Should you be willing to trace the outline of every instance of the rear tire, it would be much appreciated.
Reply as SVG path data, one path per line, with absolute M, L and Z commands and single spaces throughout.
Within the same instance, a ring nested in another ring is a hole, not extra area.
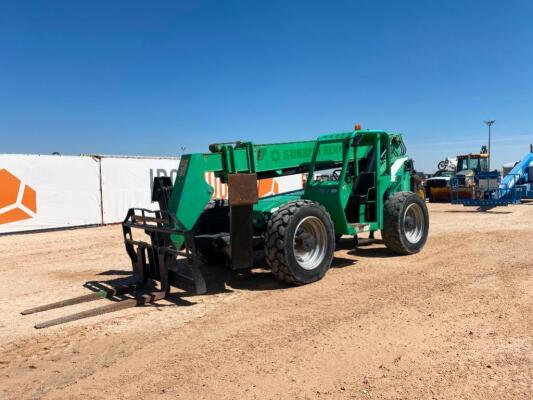
M 404 255 L 418 253 L 424 246 L 427 240 L 429 228 L 429 217 L 426 205 L 415 193 L 409 192 L 400 192 L 395 194 L 385 201 L 383 213 L 384 225 L 382 232 L 382 237 L 385 244 L 389 249 L 396 253 Z
M 292 284 L 307 284 L 321 279 L 330 267 L 335 249 L 335 235 L 333 223 L 329 214 L 321 205 L 308 200 L 298 200 L 284 205 L 274 212 L 268 223 L 265 238 L 265 250 L 266 260 L 276 278 L 282 281 Z

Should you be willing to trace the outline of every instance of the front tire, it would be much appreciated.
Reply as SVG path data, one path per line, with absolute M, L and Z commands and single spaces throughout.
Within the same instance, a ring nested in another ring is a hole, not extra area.
M 298 200 L 284 205 L 274 212 L 268 223 L 265 239 L 265 250 L 266 260 L 276 278 L 282 281 L 292 284 L 307 284 L 321 279 L 330 267 L 335 249 L 335 235 L 333 223 L 329 214 L 321 205 L 308 200 Z
M 426 205 L 415 193 L 409 192 L 398 192 L 385 201 L 383 213 L 384 225 L 382 232 L 382 237 L 385 244 L 392 251 L 399 254 L 406 255 L 418 253 L 424 246 L 427 240 L 429 228 L 429 217 Z

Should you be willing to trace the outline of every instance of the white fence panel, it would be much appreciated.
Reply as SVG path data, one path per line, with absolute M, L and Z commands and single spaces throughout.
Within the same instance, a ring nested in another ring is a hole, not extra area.
M 0 233 L 5 233 L 43 229 L 88 225 L 101 223 L 99 166 L 98 161 L 90 157 L 55 156 L 39 155 L 18 155 L 0 154 Z
M 14 155 L 0 154 L 0 233 L 6 233 L 99 224 L 119 223 L 123 220 L 128 209 L 134 207 L 155 209 L 159 206 L 151 201 L 153 178 L 168 175 L 174 183 L 180 160 L 172 158 L 161 158 L 68 156 Z M 294 175 L 280 178 L 260 180 L 258 188 L 260 197 L 296 190 L 302 188 L 302 175 Z M 212 173 L 206 173 L 206 182 L 214 188 L 213 198 L 227 198 L 228 190 Z
M 102 157 L 101 162 L 101 171 L 103 202 L 103 220 L 104 224 L 121 222 L 125 217 L 129 208 L 138 207 L 136 208 L 158 209 L 158 204 L 151 202 L 151 197 L 153 178 L 163 176 L 170 176 L 173 182 L 179 165 L 179 159 L 149 158 L 124 158 Z

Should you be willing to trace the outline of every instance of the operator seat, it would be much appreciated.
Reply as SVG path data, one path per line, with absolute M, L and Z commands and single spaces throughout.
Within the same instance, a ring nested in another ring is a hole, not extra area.
M 370 189 L 375 188 L 374 177 L 374 172 L 363 172 L 365 173 L 360 173 L 357 177 L 352 190 L 351 196 L 359 204 L 363 203 L 367 199 Z
M 372 203 L 375 198 L 375 191 L 376 187 L 375 182 L 375 176 L 374 172 L 361 172 L 357 177 L 354 183 L 353 188 L 347 203 L 345 210 L 346 216 L 349 223 L 355 223 L 359 222 L 359 206 L 369 201 Z M 374 204 L 369 204 L 367 210 L 368 215 L 372 215 Z

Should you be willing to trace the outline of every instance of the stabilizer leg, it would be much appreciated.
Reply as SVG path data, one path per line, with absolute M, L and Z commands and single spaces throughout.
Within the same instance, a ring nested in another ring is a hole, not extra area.
M 192 276 L 194 283 L 195 287 L 195 291 L 197 295 L 205 294 L 207 292 L 206 283 L 202 272 L 200 268 L 200 263 L 198 259 L 195 242 L 193 234 L 190 231 L 186 233 L 186 244 L 188 249 L 187 254 L 187 264 Z
M 195 290 L 197 295 L 205 294 L 207 291 L 205 280 L 197 261 L 193 260 L 189 265 L 189 269 L 190 269 L 195 286 Z
M 145 247 L 141 246 L 138 246 L 136 252 L 136 260 L 132 260 L 133 270 L 134 275 L 136 279 L 136 290 L 142 289 L 146 285 L 147 279 L 147 269 L 146 254 Z

